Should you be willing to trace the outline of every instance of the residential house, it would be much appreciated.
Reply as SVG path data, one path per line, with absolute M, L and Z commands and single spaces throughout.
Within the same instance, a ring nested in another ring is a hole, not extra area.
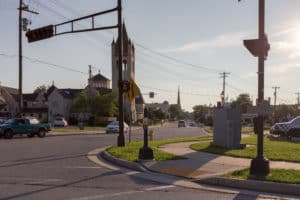
M 23 103 L 24 107 L 23 112 L 25 116 L 30 116 L 35 117 L 41 121 L 43 122 L 47 122 L 48 120 L 48 110 L 47 93 L 42 91 L 38 92 L 25 94 L 23 94 Z
M 48 101 L 48 120 L 49 122 L 53 122 L 56 116 L 62 116 L 67 120 L 69 120 L 70 114 L 70 110 L 73 104 L 76 97 L 83 89 L 72 89 L 68 88 L 64 89 L 58 89 L 53 85 L 48 89 L 47 93 Z
M 2 117 L 15 116 L 19 111 L 18 101 L 15 99 L 18 99 L 18 89 L 13 88 L 4 86 L 0 86 L 0 117 Z

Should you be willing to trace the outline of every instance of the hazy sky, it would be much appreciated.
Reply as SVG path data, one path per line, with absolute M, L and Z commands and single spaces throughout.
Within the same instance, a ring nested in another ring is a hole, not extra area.
M 154 90 L 156 94 L 154 99 L 150 99 L 145 95 L 146 102 L 160 102 L 167 100 L 171 103 L 176 103 L 178 86 L 180 86 L 182 107 L 190 111 L 195 104 L 216 104 L 220 99 L 222 84 L 219 73 L 225 71 L 231 73 L 227 78 L 226 95 L 229 99 L 234 99 L 241 93 L 249 93 L 253 99 L 257 99 L 257 58 L 252 57 L 242 45 L 242 39 L 258 38 L 258 0 L 244 0 L 240 3 L 236 0 L 123 0 L 124 12 L 124 18 L 129 36 L 134 42 L 136 49 L 136 81 L 144 94 Z M 82 88 L 86 86 L 88 75 L 88 65 L 92 64 L 94 74 L 100 70 L 102 74 L 111 79 L 111 40 L 118 35 L 115 30 L 63 35 L 49 39 L 29 44 L 27 38 L 23 37 L 24 63 L 24 92 L 32 92 L 38 85 L 50 85 L 53 80 L 58 88 Z M 300 0 L 266 0 L 266 30 L 272 47 L 265 65 L 265 97 L 271 97 L 273 103 L 273 91 L 272 86 L 279 86 L 278 103 L 295 103 L 299 87 L 298 83 L 300 72 Z M 23 0 L 30 8 L 40 13 L 39 15 L 23 14 L 32 21 L 31 29 L 51 24 L 56 24 L 64 21 L 111 8 L 116 6 L 117 0 Z M 0 0 L 0 80 L 2 85 L 13 87 L 18 87 L 18 0 Z M 96 25 L 111 25 L 118 21 L 115 13 L 106 16 L 97 18 Z M 76 25 L 77 28 L 87 27 L 91 24 L 87 21 Z M 36 58 L 40 61 L 50 63 L 54 65 L 37 62 Z M 73 68 L 75 71 L 68 70 L 61 67 Z M 149 51 L 141 47 L 147 47 Z M 153 52 L 165 55 L 161 56 Z

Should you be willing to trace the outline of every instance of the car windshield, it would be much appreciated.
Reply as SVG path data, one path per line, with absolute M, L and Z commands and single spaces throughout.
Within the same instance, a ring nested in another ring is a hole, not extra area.
M 5 120 L 4 124 L 12 124 L 16 121 L 14 119 L 10 119 L 6 121 Z
M 31 118 L 30 120 L 29 118 L 30 124 L 39 124 L 40 123 L 39 120 L 38 120 L 35 118 Z
M 293 119 L 288 122 L 289 123 L 299 123 L 300 121 L 300 117 L 297 117 Z
M 111 125 L 119 125 L 119 122 L 118 121 L 114 121 L 109 124 Z
M 61 118 L 55 118 L 55 120 L 60 121 L 64 120 Z

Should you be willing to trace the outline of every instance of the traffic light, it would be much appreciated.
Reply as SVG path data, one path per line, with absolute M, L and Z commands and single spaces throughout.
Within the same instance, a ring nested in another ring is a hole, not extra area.
M 50 26 L 47 26 L 32 30 L 29 30 L 26 34 L 29 43 L 32 42 L 33 42 L 49 38 L 53 36 L 54 36 L 54 26 L 52 25 L 48 25 Z
M 154 98 L 154 92 L 149 92 L 149 96 L 150 98 Z
M 248 40 L 245 40 L 243 41 L 244 45 L 249 51 L 253 56 L 258 57 L 260 54 L 260 40 L 258 39 L 252 39 Z M 268 52 L 270 49 L 270 44 L 268 43 L 268 39 L 266 35 L 265 36 L 263 42 L 264 42 L 263 49 L 262 49 L 264 57 L 265 58 L 267 58 L 268 54 Z

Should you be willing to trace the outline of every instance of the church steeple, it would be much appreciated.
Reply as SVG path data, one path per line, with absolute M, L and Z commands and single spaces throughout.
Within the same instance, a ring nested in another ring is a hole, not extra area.
M 178 91 L 177 104 L 180 109 L 181 109 L 181 105 L 180 96 L 180 88 L 178 86 Z

